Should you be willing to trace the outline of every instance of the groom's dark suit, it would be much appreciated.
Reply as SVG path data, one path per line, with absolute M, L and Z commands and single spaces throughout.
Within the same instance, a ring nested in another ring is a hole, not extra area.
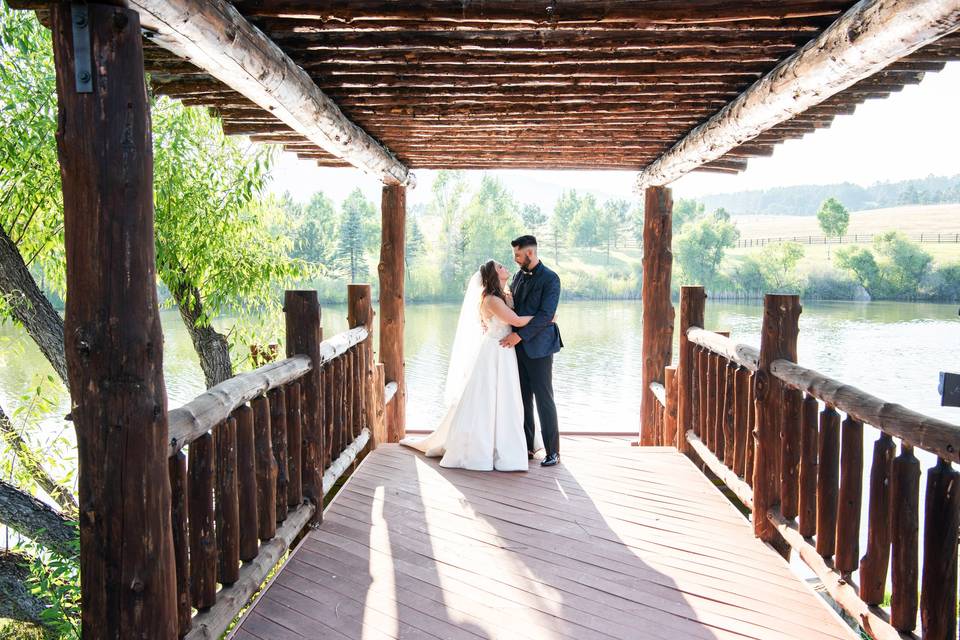
M 527 272 L 522 270 L 515 275 L 511 285 L 515 312 L 520 316 L 534 316 L 525 327 L 513 329 L 522 338 L 516 348 L 524 413 L 524 427 L 528 449 L 532 451 L 535 432 L 533 405 L 535 399 L 547 455 L 559 453 L 559 434 L 552 382 L 553 355 L 563 347 L 559 329 L 553 320 L 556 314 L 561 292 L 560 278 L 541 262 L 531 271 Z

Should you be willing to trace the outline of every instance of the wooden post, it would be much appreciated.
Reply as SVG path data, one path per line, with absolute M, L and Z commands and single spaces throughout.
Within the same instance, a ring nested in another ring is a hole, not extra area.
M 163 342 L 156 292 L 153 191 L 153 164 L 149 106 L 143 71 L 142 38 L 138 13 L 125 8 L 95 4 L 74 8 L 68 2 L 50 6 L 59 113 L 57 137 L 63 195 L 67 293 L 64 327 L 66 359 L 79 452 L 80 554 L 83 638 L 132 637 L 177 638 L 178 624 L 167 444 L 167 403 L 163 372 Z M 79 76 L 89 80 L 87 92 L 78 91 Z M 84 39 L 74 46 L 74 32 Z
M 918 603 L 919 486 L 921 473 L 919 462 L 915 456 L 911 445 L 901 442 L 901 452 L 892 463 L 891 494 L 891 587 L 890 624 L 900 632 L 910 632 L 916 627 Z
M 288 476 L 287 499 L 288 507 L 293 510 L 300 505 L 303 499 L 302 482 L 302 388 L 299 381 L 294 381 L 286 386 L 287 430 L 287 454 Z
M 190 584 L 188 517 L 188 485 L 187 460 L 184 452 L 180 451 L 168 459 L 168 467 L 171 485 L 172 499 L 171 512 L 175 554 L 179 637 L 183 637 L 190 630 L 192 621 Z
M 756 424 L 753 492 L 754 496 L 754 522 L 755 534 L 762 540 L 771 544 L 779 542 L 777 531 L 766 516 L 769 510 L 778 504 L 779 480 L 777 473 L 777 456 L 779 448 L 779 431 L 782 394 L 782 385 L 770 374 L 770 365 L 780 358 L 796 363 L 797 355 L 798 321 L 801 309 L 798 295 L 765 295 L 760 355 L 755 381 Z
M 239 559 L 245 562 L 253 560 L 258 554 L 258 535 L 259 531 L 258 516 L 255 440 L 253 411 L 248 405 L 241 405 L 232 413 L 237 425 L 237 469 L 240 525 L 239 530 Z
M 287 453 L 287 433 L 286 422 L 287 414 L 285 389 L 281 386 L 268 391 L 268 398 L 270 410 L 270 432 L 271 446 L 277 471 L 276 476 L 274 500 L 276 504 L 275 515 L 278 524 L 286 521 L 287 509 L 288 466 Z
M 254 420 L 257 489 L 258 522 L 259 537 L 261 541 L 266 541 L 271 539 L 275 536 L 277 519 L 276 514 L 276 487 L 278 471 L 272 448 L 269 400 L 265 396 L 259 396 L 251 402 Z
M 670 298 L 672 259 L 672 197 L 670 189 L 663 187 L 646 188 L 645 198 L 643 244 L 642 323 L 642 376 L 640 442 L 641 446 L 649 446 L 655 443 L 654 422 L 654 412 L 657 401 L 649 387 L 652 382 L 664 383 L 664 367 L 671 364 L 674 311 Z
M 380 351 L 387 381 L 397 382 L 397 392 L 387 409 L 388 442 L 397 442 L 405 436 L 406 427 L 405 420 L 406 393 L 404 377 L 404 290 L 405 226 L 406 210 L 405 187 L 397 185 L 385 185 L 382 192 L 382 241 L 380 262 L 378 268 L 380 283 Z
M 374 385 L 373 391 L 374 397 L 375 420 L 371 429 L 371 439 L 377 443 L 387 442 L 386 412 L 385 399 L 385 378 L 384 365 L 380 363 L 375 364 Z
M 192 606 L 202 611 L 211 607 L 216 599 L 217 567 L 217 547 L 214 528 L 215 519 L 214 508 L 215 456 L 213 434 L 207 433 L 192 441 L 190 445 L 188 465 L 190 565 Z
M 240 559 L 239 530 L 240 525 L 237 464 L 236 420 L 231 416 L 217 428 L 216 441 L 216 475 L 217 479 L 216 508 L 216 535 L 219 558 L 218 578 L 220 583 L 226 586 L 232 585 L 238 580 Z
M 703 286 L 682 286 L 680 294 L 679 361 L 677 369 L 678 391 L 677 448 L 684 454 L 688 448 L 685 434 L 688 429 L 694 429 L 693 414 L 694 367 L 695 345 L 688 340 L 686 333 L 689 328 L 694 326 L 703 328 L 704 320 L 704 311 L 706 295 Z
M 818 443 L 818 417 L 819 405 L 817 399 L 811 395 L 807 395 L 804 399 L 802 404 L 800 461 L 799 476 L 799 498 L 798 503 L 799 519 L 798 528 L 800 533 L 805 537 L 813 537 L 816 532 L 817 490 L 818 459 L 817 455 Z
M 837 515 L 837 528 L 834 564 L 837 570 L 844 574 L 849 574 L 858 569 L 860 520 L 862 505 L 863 461 L 863 424 L 849 416 L 842 423 L 841 434 L 840 482 Z
M 664 384 L 666 404 L 664 410 L 663 440 L 662 444 L 666 446 L 677 446 L 677 441 L 680 436 L 677 427 L 677 390 L 676 375 L 677 367 L 673 366 L 667 366 L 664 370 Z
M 871 469 L 869 496 L 867 551 L 860 562 L 860 597 L 866 603 L 872 605 L 880 605 L 884 599 L 890 555 L 890 487 L 892 464 L 896 447 L 891 436 L 882 432 L 875 444 Z
M 946 459 L 938 458 L 937 465 L 928 470 L 927 479 L 924 527 L 924 555 L 920 607 L 923 638 L 942 639 L 957 638 L 958 530 L 960 522 L 960 475 Z
M 286 323 L 286 357 L 301 354 L 309 356 L 313 365 L 313 369 L 300 380 L 303 391 L 301 414 L 302 447 L 301 456 L 301 476 L 303 496 L 317 507 L 314 516 L 314 523 L 322 520 L 322 477 L 325 466 L 325 440 L 323 412 L 322 377 L 320 346 L 322 340 L 321 311 L 316 291 L 285 291 L 284 308 Z
M 376 420 L 376 416 L 374 392 L 374 371 L 372 354 L 374 314 L 372 304 L 371 286 L 367 284 L 349 284 L 348 289 L 348 324 L 350 328 L 361 326 L 367 327 L 369 337 L 361 344 L 359 349 L 362 380 L 362 403 L 363 412 L 362 421 L 364 425 L 371 429 L 371 435 L 375 437 L 372 427 Z M 375 438 L 371 438 L 371 449 L 375 448 L 377 443 Z

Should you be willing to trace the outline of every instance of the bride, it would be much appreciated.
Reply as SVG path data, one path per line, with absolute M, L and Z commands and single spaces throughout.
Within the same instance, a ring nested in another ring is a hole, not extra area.
M 516 316 L 509 303 L 510 295 L 504 286 L 510 274 L 505 267 L 492 259 L 483 264 L 470 280 L 462 307 L 449 365 L 445 395 L 447 413 L 436 431 L 422 439 L 403 439 L 400 443 L 419 450 L 431 457 L 441 457 L 440 466 L 482 471 L 494 470 L 505 471 L 527 470 L 529 457 L 523 427 L 523 406 L 520 391 L 518 365 L 514 349 L 501 347 L 499 341 L 510 333 L 513 327 L 524 327 L 533 316 Z

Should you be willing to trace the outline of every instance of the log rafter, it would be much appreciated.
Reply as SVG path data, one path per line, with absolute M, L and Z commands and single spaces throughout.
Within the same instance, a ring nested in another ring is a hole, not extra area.
M 231 5 L 212 4 L 176 23 L 178 29 L 231 8 L 284 57 L 323 94 L 345 119 L 357 125 L 399 165 L 412 168 L 608 168 L 642 170 L 768 75 L 855 6 L 853 0 L 747 0 L 739 4 L 721 0 L 593 1 L 557 4 L 499 0 L 478 1 L 429 0 L 395 3 L 378 0 L 237 0 Z M 358 163 L 331 150 L 286 120 L 282 110 L 265 108 L 242 87 L 221 82 L 199 58 L 186 56 L 157 34 L 144 51 L 154 91 L 193 105 L 211 107 L 223 120 L 225 132 L 275 144 L 321 166 L 347 166 Z M 960 35 L 948 35 L 890 57 L 832 97 L 790 117 L 696 165 L 697 170 L 737 172 L 750 157 L 769 156 L 777 144 L 829 126 L 837 115 L 851 114 L 862 101 L 886 97 L 960 57 Z M 198 0 L 129 0 L 140 5 L 199 6 Z M 938 3 L 877 0 L 890 11 Z M 23 7 L 35 0 L 10 0 Z

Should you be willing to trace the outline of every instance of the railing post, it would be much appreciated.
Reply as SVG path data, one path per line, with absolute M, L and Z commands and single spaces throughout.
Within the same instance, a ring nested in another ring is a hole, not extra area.
M 285 291 L 284 306 L 286 326 L 286 357 L 302 354 L 310 357 L 313 367 L 301 380 L 302 390 L 301 423 L 301 481 L 304 498 L 315 505 L 314 523 L 322 519 L 323 492 L 322 487 L 322 477 L 326 464 L 324 457 L 325 452 L 320 347 L 322 340 L 321 311 L 316 291 Z
M 782 385 L 770 372 L 771 363 L 779 359 L 797 362 L 798 321 L 801 310 L 799 296 L 768 294 L 765 298 L 759 363 L 755 378 L 756 428 L 755 436 L 756 444 L 754 466 L 754 522 L 755 534 L 762 540 L 772 544 L 785 555 L 790 548 L 782 544 L 782 540 L 767 516 L 768 511 L 779 503 L 778 495 L 780 484 L 777 460 L 780 436 L 779 431 L 782 406 Z
M 375 449 L 378 443 L 373 427 L 376 421 L 374 365 L 373 356 L 373 328 L 374 314 L 372 303 L 371 285 L 367 284 L 349 284 L 348 289 L 348 325 L 352 328 L 363 326 L 368 330 L 368 337 L 360 346 L 360 365 L 363 383 L 362 392 L 363 425 L 371 430 L 370 449 Z M 382 397 L 383 391 L 381 386 L 380 391 Z
M 145 86 L 140 20 L 136 10 L 102 4 L 58 3 L 50 6 L 59 124 L 56 136 L 63 196 L 67 296 L 64 324 L 64 348 L 79 452 L 78 467 L 82 633 L 83 638 L 126 638 L 140 636 L 172 640 L 178 633 L 176 572 L 171 521 L 171 487 L 168 472 L 168 412 L 163 370 L 163 338 L 157 301 L 150 107 Z
M 665 398 L 663 434 L 663 446 L 676 446 L 681 436 L 677 427 L 677 380 L 676 376 L 677 366 L 667 366 L 664 370 L 664 382 Z
M 686 453 L 687 449 L 686 430 L 694 428 L 693 415 L 693 403 L 695 358 L 694 345 L 687 339 L 687 330 L 694 326 L 703 328 L 706 294 L 703 286 L 683 286 L 680 293 L 679 360 L 677 369 L 678 403 L 677 413 L 676 446 L 681 453 Z
M 405 436 L 405 399 L 406 395 L 404 375 L 404 277 L 406 200 L 405 187 L 397 185 L 385 185 L 382 192 L 382 241 L 380 262 L 378 268 L 380 284 L 380 358 L 384 365 L 387 380 L 396 382 L 398 387 L 395 397 L 387 409 L 388 442 L 397 442 Z
M 655 410 L 657 401 L 649 385 L 653 382 L 663 383 L 664 367 L 671 363 L 674 310 L 670 300 L 672 257 L 672 198 L 670 189 L 663 187 L 648 187 L 645 192 L 642 303 L 642 375 L 640 445 L 647 446 L 655 444 Z

